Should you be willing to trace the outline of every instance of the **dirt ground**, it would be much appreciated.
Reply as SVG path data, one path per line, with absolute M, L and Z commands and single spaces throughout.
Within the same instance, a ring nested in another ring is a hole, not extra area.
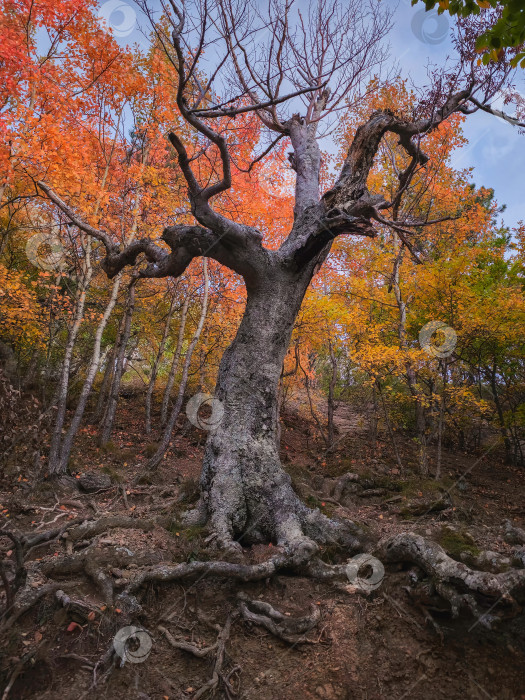
M 487 628 L 483 620 L 465 615 L 453 620 L 447 610 L 427 607 L 410 595 L 410 567 L 389 567 L 380 586 L 368 595 L 282 572 L 260 583 L 242 583 L 201 575 L 185 582 L 149 584 L 142 592 L 142 614 L 134 621 L 145 629 L 152 648 L 142 661 L 98 672 L 94 688 L 94 665 L 106 653 L 121 626 L 121 610 L 104 602 L 97 587 L 84 577 L 71 575 L 76 584 L 66 589 L 69 596 L 87 602 L 93 610 L 89 620 L 58 604 L 54 595 L 45 596 L 11 627 L 0 642 L 0 686 L 3 700 L 77 700 L 82 697 L 118 700 L 174 700 L 199 697 L 199 691 L 213 675 L 213 654 L 200 658 L 171 645 L 164 631 L 201 649 L 213 644 L 229 613 L 236 609 L 238 592 L 269 603 L 289 617 L 305 615 L 313 604 L 321 610 L 321 621 L 300 643 L 285 643 L 259 626 L 234 618 L 226 646 L 223 679 L 213 697 L 274 700 L 303 698 L 343 700 L 464 698 L 510 700 L 525 698 L 525 617 L 517 613 Z M 505 519 L 522 528 L 525 524 L 522 471 L 503 464 L 498 448 L 488 442 L 485 451 L 475 456 L 444 450 L 442 481 L 418 478 L 414 443 L 401 434 L 395 435 L 404 470 L 400 470 L 387 435 L 372 446 L 365 419 L 343 405 L 337 411 L 338 449 L 327 455 L 311 421 L 295 406 L 283 416 L 282 459 L 303 499 L 327 513 L 357 521 L 376 538 L 409 530 L 440 541 L 449 554 L 461 558 L 485 549 L 509 555 L 512 549 L 501 534 Z M 141 402 L 132 397 L 122 403 L 112 444 L 105 451 L 96 447 L 95 428 L 84 428 L 76 447 L 73 466 L 77 476 L 93 471 L 109 475 L 114 482 L 110 489 L 95 494 L 56 494 L 49 483 L 31 484 L 22 473 L 14 491 L 0 494 L 3 527 L 36 532 L 77 518 L 110 515 L 135 517 L 138 523 L 154 514 L 168 518 L 151 530 L 113 528 L 97 536 L 101 544 L 171 562 L 197 561 L 211 556 L 202 531 L 178 526 L 176 511 L 194 501 L 205 435 L 182 420 L 168 455 L 150 483 L 130 484 L 155 445 L 144 433 Z M 337 503 L 326 494 L 327 480 L 349 472 L 356 473 L 366 488 Z M 63 555 L 68 540 L 55 540 L 33 549 L 30 558 L 45 560 Z M 436 493 L 448 493 L 449 505 L 443 510 L 412 515 Z M 276 548 L 260 545 L 246 550 L 246 563 L 264 561 Z M 321 554 L 328 562 L 345 562 L 344 554 L 327 546 Z M 0 537 L 1 550 L 14 558 L 9 540 Z M 115 582 L 126 574 L 114 569 Z

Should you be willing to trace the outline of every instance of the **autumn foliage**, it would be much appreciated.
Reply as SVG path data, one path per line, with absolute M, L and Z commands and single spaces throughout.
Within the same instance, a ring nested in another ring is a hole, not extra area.
M 197 326 L 204 290 L 201 264 L 193 263 L 180 281 L 144 280 L 129 305 L 133 269 L 110 282 L 98 267 L 103 251 L 61 216 L 38 191 L 34 182 L 44 178 L 86 221 L 129 243 L 136 237 L 158 239 L 165 224 L 191 222 L 186 186 L 165 132 L 175 127 L 185 137 L 201 181 L 217 178 L 217 154 L 206 150 L 180 117 L 174 99 L 173 71 L 153 37 L 148 53 L 122 48 L 97 19 L 95 3 L 76 0 L 5 0 L 0 11 L 0 62 L 3 78 L 0 85 L 0 335 L 13 385 L 36 391 L 45 408 L 55 405 L 62 386 L 64 406 L 73 411 L 83 387 L 87 387 L 89 417 L 97 416 L 97 399 L 109 390 L 123 341 L 121 382 L 146 388 L 154 372 L 153 402 L 159 404 L 181 339 L 180 360 L 174 371 L 175 391 L 181 378 L 182 360 Z M 315 411 L 322 431 L 327 419 L 319 398 L 331 383 L 332 399 L 370 404 L 374 420 L 414 435 L 420 467 L 429 472 L 439 471 L 439 463 L 430 463 L 426 452 L 430 444 L 454 444 L 466 449 L 478 449 L 488 429 L 497 430 L 510 461 L 523 462 L 522 444 L 525 427 L 525 385 L 523 343 L 519 333 L 524 319 L 524 230 L 510 231 L 502 225 L 494 192 L 472 185 L 472 172 L 453 170 L 449 157 L 465 140 L 457 114 L 427 137 L 433 159 L 421 168 L 397 206 L 398 217 L 436 221 L 412 231 L 410 249 L 391 228 L 381 229 L 378 239 L 339 238 L 329 259 L 316 276 L 298 320 L 282 376 L 282 400 L 311 388 L 313 401 L 303 409 Z M 286 139 L 268 156 L 249 166 L 260 149 L 261 125 L 252 112 L 224 122 L 234 166 L 233 187 L 216 202 L 216 210 L 261 230 L 267 247 L 276 247 L 294 220 Z M 220 357 L 236 332 L 246 298 L 242 280 L 229 270 L 209 260 L 210 296 L 204 327 L 190 365 L 188 391 L 212 391 Z M 345 115 L 339 126 L 337 150 L 325 153 L 323 179 L 328 186 L 360 119 L 383 107 L 410 116 L 417 100 L 403 81 L 395 80 L 387 87 L 371 84 L 367 99 Z M 393 134 L 386 137 L 368 184 L 371 191 L 394 193 L 408 158 Z M 453 328 L 457 341 L 449 356 L 440 358 L 421 347 L 419 331 L 432 320 Z M 40 235 L 37 258 L 29 241 Z M 67 411 L 59 432 L 69 424 Z

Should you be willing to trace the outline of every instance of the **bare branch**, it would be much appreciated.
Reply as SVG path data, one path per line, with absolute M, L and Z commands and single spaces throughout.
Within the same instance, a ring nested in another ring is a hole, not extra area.
M 111 239 L 108 234 L 89 225 L 79 216 L 45 183 L 39 182 L 38 186 L 44 191 L 52 202 L 80 229 L 103 243 L 106 249 L 106 256 L 102 263 L 102 268 L 111 279 L 128 266 L 135 265 L 140 255 L 144 254 L 148 264 L 137 272 L 138 277 L 157 278 L 170 276 L 177 277 L 183 273 L 194 258 L 202 256 L 210 257 L 242 275 L 249 282 L 258 278 L 263 252 L 260 237 L 254 236 L 253 229 L 232 223 L 232 229 L 229 221 L 215 214 L 216 231 L 201 226 L 181 225 L 165 228 L 160 239 L 170 247 L 171 253 L 159 246 L 149 239 L 141 239 L 129 244 L 122 251 Z M 233 242 L 237 247 L 230 247 Z
M 226 116 L 234 116 L 253 111 L 264 109 L 280 104 L 307 93 L 319 90 L 317 86 L 313 87 L 308 87 L 268 101 L 241 107 L 232 107 L 228 108 L 219 106 L 209 109 L 191 110 L 191 113 L 197 115 L 202 118 L 212 118 Z
M 484 104 L 472 96 L 469 99 L 474 105 L 483 111 L 498 117 L 506 121 L 512 125 L 521 128 L 525 128 L 525 122 L 521 122 L 519 119 L 512 117 L 508 115 L 502 111 L 494 108 L 489 104 Z
M 395 231 L 398 235 L 400 239 L 409 251 L 417 264 L 421 264 L 423 262 L 417 254 L 413 246 L 407 238 L 411 233 L 396 223 L 383 218 L 376 210 L 374 213 L 374 219 Z
M 103 243 L 109 255 L 119 248 L 111 240 L 108 234 L 93 227 L 85 222 L 79 217 L 74 212 L 47 184 L 39 180 L 36 184 L 47 196 L 70 220 L 74 224 L 82 231 Z

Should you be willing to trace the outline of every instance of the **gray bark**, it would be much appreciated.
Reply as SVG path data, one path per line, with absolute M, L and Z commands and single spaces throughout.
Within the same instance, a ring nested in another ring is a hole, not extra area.
M 184 337 L 190 297 L 189 292 L 185 297 L 183 304 L 181 315 L 177 345 L 173 356 L 169 374 L 164 393 L 161 410 L 161 424 L 164 428 L 167 422 L 169 401 L 180 359 Z
M 432 580 L 438 594 L 450 603 L 453 616 L 457 616 L 463 608 L 468 609 L 482 625 L 490 627 L 492 622 L 498 618 L 490 613 L 499 603 L 502 607 L 510 605 L 517 609 L 517 602 L 522 602 L 525 594 L 525 571 L 521 569 L 511 569 L 503 573 L 495 574 L 490 572 L 473 570 L 466 565 L 449 557 L 439 545 L 416 534 L 408 532 L 396 535 L 378 544 L 377 550 L 382 561 L 387 562 L 412 562 L 421 568 Z M 488 611 L 483 614 L 479 604 L 491 604 Z
M 60 462 L 60 447 L 66 412 L 70 373 L 74 347 L 79 330 L 83 320 L 85 302 L 87 293 L 92 276 L 92 269 L 90 259 L 91 239 L 88 239 L 86 254 L 84 273 L 79 289 L 73 322 L 69 331 L 61 373 L 56 395 L 56 406 L 57 410 L 51 440 L 49 454 L 49 474 L 55 476 L 63 474 Z
M 120 275 L 114 281 L 110 298 L 97 328 L 91 360 L 81 393 L 78 400 L 77 406 L 70 425 L 62 442 L 60 453 L 60 473 L 65 474 L 67 470 L 69 459 L 75 438 L 84 414 L 87 403 L 100 362 L 100 353 L 102 337 L 105 328 L 108 322 L 116 302 L 120 285 Z
M 335 390 L 337 382 L 337 360 L 331 340 L 329 342 L 329 350 L 332 372 L 328 389 L 327 419 L 328 441 L 328 449 L 332 450 L 335 444 L 335 434 L 334 415 L 336 407 L 335 396 Z
M 175 300 L 174 296 L 171 301 L 167 316 L 163 334 L 159 346 L 152 368 L 151 375 L 146 395 L 145 410 L 145 429 L 148 436 L 151 432 L 151 410 L 152 398 L 156 382 L 158 372 L 158 368 L 163 356 L 170 329 L 171 322 L 174 311 Z
M 418 167 L 429 160 L 420 147 L 421 138 L 434 130 L 452 114 L 467 110 L 475 86 L 465 85 L 454 93 L 437 88 L 431 111 L 424 105 L 419 118 L 411 121 L 388 110 L 376 110 L 356 131 L 335 185 L 321 197 L 319 190 L 321 159 L 316 132 L 320 120 L 357 89 L 360 80 L 371 75 L 379 56 L 374 48 L 385 27 L 375 21 L 364 52 L 356 61 L 353 44 L 341 50 L 349 68 L 341 89 L 332 94 L 329 82 L 330 68 L 314 61 L 301 94 L 312 94 L 305 113 L 283 120 L 275 107 L 292 96 L 259 100 L 259 84 L 249 66 L 241 68 L 248 58 L 236 34 L 236 22 L 219 3 L 217 21 L 225 28 L 224 39 L 232 62 L 230 66 L 250 104 L 227 106 L 229 116 L 252 109 L 268 128 L 290 138 L 293 150 L 289 160 L 296 175 L 294 225 L 278 251 L 263 247 L 261 231 L 228 218 L 214 210 L 210 202 L 233 186 L 228 135 L 212 126 L 213 118 L 225 116 L 224 105 L 214 105 L 207 110 L 200 109 L 211 82 L 195 103 L 196 65 L 187 63 L 188 39 L 185 14 L 172 2 L 171 10 L 170 60 L 175 64 L 178 76 L 176 98 L 179 113 L 193 132 L 216 149 L 221 161 L 220 175 L 203 184 L 184 142 L 186 135 L 169 132 L 169 137 L 188 187 L 188 198 L 196 225 L 180 224 L 166 228 L 162 234 L 163 248 L 147 237 L 121 248 L 110 234 L 83 221 L 45 182 L 37 185 L 71 221 L 103 244 L 107 254 L 101 266 L 110 278 L 145 255 L 148 264 L 139 268 L 141 278 L 180 277 L 195 257 L 210 257 L 244 278 L 247 292 L 246 310 L 236 336 L 221 360 L 215 395 L 223 404 L 224 413 L 220 424 L 208 435 L 201 482 L 201 502 L 188 519 L 207 518 L 220 545 L 228 547 L 251 541 L 270 541 L 302 551 L 315 549 L 315 542 L 345 541 L 350 550 L 359 546 L 355 526 L 335 522 L 306 507 L 294 493 L 289 478 L 280 465 L 278 446 L 278 383 L 296 316 L 309 283 L 329 253 L 334 238 L 340 235 L 377 236 L 373 221 L 392 228 L 419 261 L 402 225 L 385 219 L 381 212 L 397 205 Z M 397 134 L 400 146 L 410 158 L 407 169 L 399 173 L 399 187 L 391 201 L 368 191 L 367 180 L 382 139 L 388 133 Z M 338 27 L 330 24 L 334 11 L 320 3 L 320 17 L 314 32 L 318 39 L 350 35 L 356 24 L 352 12 L 338 16 Z M 277 95 L 283 78 L 280 50 L 275 61 L 271 50 L 267 75 L 276 75 Z M 301 49 L 289 32 L 282 38 L 294 60 L 301 60 Z
M 99 440 L 101 445 L 105 445 L 110 439 L 117 407 L 121 381 L 124 369 L 124 365 L 126 354 L 126 350 L 131 331 L 131 323 L 134 310 L 136 280 L 133 280 L 129 286 L 128 297 L 125 313 L 123 329 L 118 352 L 116 358 L 116 364 L 110 392 L 104 416 L 102 422 Z
M 192 356 L 201 334 L 206 319 L 208 304 L 209 278 L 207 268 L 207 259 L 204 258 L 203 268 L 204 278 L 204 292 L 201 313 L 195 333 L 188 347 L 184 361 L 182 375 L 176 400 L 165 428 L 159 447 L 157 451 L 148 464 L 148 469 L 153 469 L 159 465 L 168 448 L 175 425 L 181 410 L 188 378 Z
M 269 256 L 265 273 L 255 287 L 249 287 L 246 309 L 235 339 L 226 351 L 220 365 L 215 397 L 222 402 L 224 412 L 221 422 L 208 436 L 201 479 L 202 501 L 193 515 L 208 518 L 220 545 L 227 547 L 259 541 L 272 541 L 280 545 L 313 547 L 310 537 L 322 542 L 347 535 L 347 544 L 351 547 L 357 543 L 352 536 L 352 524 L 347 528 L 305 507 L 293 490 L 290 477 L 281 467 L 276 436 L 278 432 L 278 385 L 286 352 L 299 308 L 311 278 L 313 265 L 300 274 L 284 266 L 277 255 Z

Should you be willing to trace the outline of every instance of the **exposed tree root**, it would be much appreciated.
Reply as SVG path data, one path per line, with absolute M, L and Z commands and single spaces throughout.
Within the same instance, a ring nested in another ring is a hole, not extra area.
M 224 561 L 196 561 L 172 565 L 162 564 L 144 569 L 134 576 L 126 588 L 117 598 L 120 608 L 135 611 L 140 610 L 140 606 L 134 595 L 142 585 L 151 581 L 165 582 L 185 579 L 195 577 L 225 577 L 245 582 L 263 580 L 270 577 L 283 568 L 294 569 L 304 566 L 313 554 L 310 550 L 299 547 L 288 551 L 284 551 L 259 564 L 249 565 Z
M 41 573 L 50 578 L 64 577 L 83 572 L 93 581 L 101 593 L 105 603 L 109 605 L 113 605 L 114 585 L 107 572 L 117 567 L 125 568 L 132 564 L 139 566 L 146 566 L 159 561 L 161 557 L 160 553 L 150 552 L 143 552 L 135 553 L 124 547 L 111 546 L 100 548 L 94 543 L 79 553 L 57 557 L 42 563 L 38 568 Z
M 386 562 L 410 562 L 416 564 L 430 577 L 436 592 L 451 605 L 452 616 L 457 617 L 463 608 L 468 609 L 483 624 L 490 625 L 495 616 L 484 615 L 479 606 L 493 608 L 497 605 L 510 606 L 514 611 L 518 611 L 518 602 L 525 600 L 525 570 L 514 569 L 498 574 L 482 571 L 476 571 L 448 556 L 441 546 L 414 533 L 402 533 L 379 544 L 379 556 Z
M 113 644 L 111 644 L 102 657 L 94 664 L 92 672 L 93 680 L 89 687 L 79 698 L 79 700 L 85 700 L 92 696 L 93 691 L 98 687 L 100 680 L 101 680 L 106 683 L 116 666 L 116 658 L 117 658 Z M 101 679 L 99 679 L 99 673 L 102 669 L 102 674 Z
M 60 605 L 73 615 L 79 618 L 84 622 L 90 620 L 92 615 L 98 613 L 98 609 L 87 603 L 83 600 L 73 598 L 66 594 L 63 590 L 60 589 L 55 592 L 55 598 Z M 83 659 L 83 661 L 87 663 L 87 660 Z
M 288 643 L 295 644 L 302 642 L 310 642 L 305 635 L 318 624 L 321 618 L 320 608 L 313 603 L 309 615 L 297 618 L 289 617 L 278 611 L 268 603 L 257 600 L 251 600 L 243 594 L 238 594 L 240 612 L 244 620 L 262 626 L 275 636 Z
M 24 655 L 22 657 L 15 666 L 10 676 L 7 684 L 1 696 L 1 700 L 7 700 L 15 682 L 20 674 L 23 670 L 26 664 L 27 664 L 32 660 L 36 653 L 36 650 L 32 650 Z
M 100 518 L 96 520 L 85 520 L 79 525 L 72 528 L 68 527 L 68 535 L 73 541 L 86 540 L 103 533 L 110 529 L 116 528 L 123 529 L 139 529 L 149 533 L 156 525 L 155 521 L 128 517 L 126 516 L 109 516 Z
M 218 687 L 221 680 L 227 697 L 230 698 L 233 694 L 229 679 L 234 672 L 233 668 L 226 677 L 223 672 L 223 668 L 226 658 L 226 645 L 230 636 L 231 627 L 233 622 L 239 615 L 239 611 L 235 610 L 229 614 L 225 623 L 222 628 L 218 625 L 214 625 L 215 629 L 219 632 L 215 643 L 205 648 L 201 648 L 193 644 L 183 641 L 176 640 L 164 626 L 157 627 L 166 637 L 169 643 L 175 648 L 188 652 L 199 658 L 205 658 L 214 652 L 214 658 L 211 678 L 199 689 L 193 694 L 193 699 L 196 700 L 208 692 L 212 692 Z
M 165 627 L 159 625 L 158 628 L 166 637 L 171 646 L 178 649 L 188 652 L 199 658 L 204 658 L 217 649 L 218 641 L 207 647 L 199 647 L 196 645 L 183 640 L 176 640 Z
M 359 479 L 359 475 L 352 473 L 346 473 L 338 478 L 335 482 L 332 492 L 328 494 L 333 497 L 335 501 L 340 502 L 342 498 L 344 493 L 348 488 L 350 484 L 355 484 Z
M 301 536 L 290 546 L 276 549 L 276 553 L 265 561 L 252 565 L 226 560 L 198 561 L 170 564 L 162 562 L 160 552 L 141 551 L 133 552 L 125 547 L 100 545 L 97 536 L 112 528 L 137 528 L 148 531 L 156 525 L 154 518 L 142 521 L 125 516 L 113 516 L 90 520 L 76 519 L 68 523 L 37 534 L 6 533 L 14 543 L 16 551 L 15 576 L 4 568 L 3 577 L 10 603 L 2 629 L 6 630 L 45 596 L 72 585 L 70 581 L 61 583 L 56 581 L 83 574 L 95 584 L 106 605 L 118 605 L 128 620 L 142 610 L 137 596 L 140 588 L 150 582 L 166 582 L 207 577 L 222 577 L 244 582 L 264 580 L 283 570 L 330 582 L 346 590 L 370 592 L 365 585 L 348 580 L 348 564 L 327 565 L 317 557 L 317 543 L 308 537 Z M 525 599 L 525 569 L 512 569 L 499 573 L 475 570 L 449 557 L 439 545 L 413 533 L 404 533 L 379 543 L 376 552 L 383 563 L 411 562 L 424 571 L 431 584 L 427 598 L 445 600 L 454 617 L 466 608 L 484 624 L 490 624 L 494 617 L 481 611 L 498 606 L 510 608 L 515 613 L 519 603 Z M 273 634 L 288 642 L 297 642 L 305 632 L 317 624 L 319 609 L 313 610 L 310 615 L 299 620 L 291 620 L 267 604 L 256 601 L 240 600 L 240 613 L 244 619 L 262 625 Z M 353 547 L 356 543 L 355 526 L 336 523 L 305 507 L 303 517 L 312 535 L 333 522 L 335 534 L 349 535 Z M 58 537 L 63 538 L 69 546 L 68 553 L 25 563 L 24 559 L 34 546 L 51 541 Z M 60 603 L 85 618 L 91 610 L 61 591 L 56 598 Z M 508 526 L 507 530 L 515 540 L 522 537 Z M 73 551 L 73 547 L 84 547 L 79 551 Z
M 24 588 L 21 594 L 17 596 L 17 600 L 11 609 L 6 610 L 4 614 L 11 612 L 11 615 L 2 624 L 0 628 L 0 632 L 4 633 L 13 626 L 18 619 L 27 612 L 38 602 L 47 595 L 56 591 L 62 587 L 59 583 L 47 583 L 37 589 L 33 588 L 28 589 Z M 78 581 L 68 582 L 68 587 L 73 587 L 80 584 Z
M 90 521 L 83 518 L 77 518 L 64 525 L 50 529 L 44 532 L 23 534 L 12 531 L 3 531 L 2 534 L 10 538 L 15 546 L 15 575 L 10 579 L 4 566 L 2 579 L 6 593 L 7 604 L 3 616 L 11 615 L 3 622 L 2 629 L 8 629 L 22 615 L 31 609 L 36 602 L 46 595 L 71 584 L 43 583 L 42 577 L 54 579 L 84 573 L 92 580 L 100 591 L 106 604 L 111 605 L 114 597 L 113 582 L 107 572 L 114 567 L 127 567 L 130 563 L 140 567 L 159 562 L 161 555 L 149 552 L 143 553 L 134 553 L 124 547 L 97 547 L 96 542 L 87 545 L 82 552 L 70 553 L 40 562 L 34 561 L 24 562 L 35 547 L 62 538 L 68 543 L 80 545 L 82 541 L 88 540 L 112 528 L 134 528 L 149 531 L 155 526 L 155 522 L 120 516 L 113 516 Z
M 512 544 L 525 545 L 525 530 L 514 526 L 512 524 L 508 519 L 505 523 L 505 532 L 504 536 L 506 541 Z
M 288 489 L 287 497 L 289 502 L 281 503 L 275 498 L 276 503 L 270 498 L 264 499 L 262 495 L 256 511 L 248 516 L 245 507 L 231 508 L 216 508 L 210 511 L 202 497 L 194 508 L 181 517 L 186 526 L 200 526 L 209 525 L 214 535 L 217 548 L 229 554 L 241 554 L 244 545 L 270 541 L 285 549 L 309 550 L 311 557 L 317 550 L 319 544 L 340 544 L 350 553 L 357 553 L 369 544 L 367 536 L 352 520 L 337 520 L 326 516 L 317 508 L 311 509 L 302 502 L 287 483 Z M 242 501 L 242 493 L 238 496 Z M 243 513 L 242 519 L 238 512 Z
M 319 607 L 313 604 L 309 615 L 297 618 L 287 616 L 277 610 L 268 603 L 258 600 L 251 600 L 240 592 L 238 598 L 238 605 L 229 615 L 223 627 L 206 621 L 218 634 L 215 642 L 205 647 L 199 646 L 183 639 L 176 639 L 165 626 L 159 625 L 158 630 L 162 632 L 171 646 L 201 659 L 213 656 L 213 668 L 210 680 L 194 693 L 192 697 L 196 699 L 201 698 L 205 693 L 215 691 L 220 683 L 227 698 L 232 698 L 235 694 L 230 682 L 232 675 L 241 669 L 236 665 L 227 675 L 223 672 L 226 656 L 226 645 L 230 635 L 231 626 L 237 618 L 241 617 L 246 622 L 264 627 L 269 632 L 287 643 L 294 644 L 308 642 L 313 643 L 305 635 L 318 624 L 321 618 Z

